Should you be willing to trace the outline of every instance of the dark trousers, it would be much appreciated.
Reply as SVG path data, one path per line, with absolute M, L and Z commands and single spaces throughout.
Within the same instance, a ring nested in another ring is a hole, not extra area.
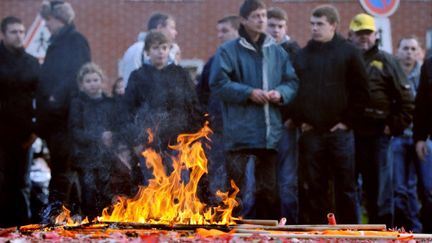
M 334 132 L 317 132 L 314 130 L 302 133 L 299 140 L 299 150 L 300 182 L 299 186 L 300 194 L 300 223 L 323 224 L 327 223 L 326 215 L 330 212 L 334 212 L 338 223 L 347 224 L 353 224 L 358 223 L 358 215 L 356 209 L 355 165 L 354 160 L 354 138 L 352 130 L 338 130 Z
M 81 200 L 81 211 L 84 216 L 88 216 L 89 219 L 93 219 L 97 216 L 101 216 L 103 208 L 110 206 L 111 200 L 109 193 L 109 180 L 110 176 L 109 173 L 109 169 L 101 168 L 93 168 L 89 169 L 83 168 L 82 170 L 78 170 L 78 175 L 80 184 Z
M 31 218 L 30 203 L 30 178 L 29 180 L 30 154 L 31 148 L 23 148 L 24 141 L 2 140 L 4 141 L 0 141 L 0 228 L 23 225 L 29 223 Z
M 245 149 L 247 150 L 234 151 L 230 151 L 227 156 L 227 170 L 228 180 L 233 180 L 240 189 L 240 194 L 237 199 L 240 204 L 235 216 L 253 217 L 259 219 L 278 219 L 279 213 L 279 196 L 276 176 L 277 158 L 277 154 L 275 150 L 257 149 Z M 253 171 L 247 168 L 248 165 L 254 165 L 255 188 L 254 192 L 255 199 L 255 203 L 248 215 L 242 215 L 244 204 L 243 206 L 244 193 L 251 190 L 245 189 L 249 186 L 250 182 L 247 178 L 247 171 Z
M 356 172 L 358 178 L 361 174 L 362 182 L 363 195 L 365 198 L 366 207 L 369 223 L 376 224 L 386 224 L 388 228 L 393 226 L 394 212 L 393 187 L 393 167 L 391 162 L 387 158 L 390 140 L 390 136 L 384 135 L 364 135 L 356 134 L 355 138 L 356 158 Z
M 56 203 L 63 204 L 70 209 L 78 207 L 80 199 L 79 198 L 79 184 L 76 171 L 72 171 L 71 164 L 71 146 L 66 132 L 59 131 L 50 133 L 45 139 L 50 153 L 49 165 L 51 172 L 51 178 L 49 186 L 49 199 L 50 203 Z

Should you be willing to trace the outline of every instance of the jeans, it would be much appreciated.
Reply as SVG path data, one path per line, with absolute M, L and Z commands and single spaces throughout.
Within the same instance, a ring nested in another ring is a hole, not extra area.
M 208 174 L 210 199 L 209 200 L 211 204 L 216 204 L 220 203 L 220 198 L 216 196 L 216 192 L 219 190 L 223 192 L 227 191 L 228 184 L 227 183 L 226 162 L 224 150 L 224 146 L 223 139 L 222 135 L 218 133 L 215 133 L 210 136 L 212 142 L 209 150 L 206 145 L 204 147 L 208 160 Z
M 227 170 L 228 180 L 233 180 L 240 189 L 240 194 L 236 196 L 240 206 L 234 211 L 234 216 L 242 216 L 245 218 L 268 219 L 278 219 L 279 213 L 279 195 L 276 176 L 277 158 L 277 154 L 275 150 L 259 149 L 246 149 L 237 151 L 230 151 L 227 155 Z M 253 174 L 253 178 L 247 178 Z
M 356 209 L 356 194 L 354 152 L 354 138 L 352 130 L 338 130 L 334 132 L 319 132 L 312 130 L 301 134 L 299 141 L 299 164 L 301 173 L 299 174 L 301 183 L 299 187 L 300 193 L 300 207 L 301 223 L 318 224 L 323 224 L 327 223 L 326 215 L 330 212 L 334 212 L 338 223 L 347 224 L 354 224 L 358 222 L 358 217 Z
M 355 137 L 356 161 L 356 173 L 357 179 L 361 174 L 362 182 L 362 188 L 366 203 L 366 208 L 370 224 L 386 224 L 387 227 L 393 227 L 394 213 L 393 186 L 393 167 L 391 161 L 387 160 L 387 156 L 390 140 L 390 136 L 384 135 L 366 135 L 356 134 Z
M 397 226 L 402 226 L 406 229 L 418 232 L 432 233 L 432 155 L 430 152 L 424 161 L 419 160 L 415 152 L 415 146 L 412 137 L 407 137 L 401 136 L 392 138 L 389 154 L 389 158 L 394 162 L 394 175 L 396 220 Z M 432 142 L 428 139 L 427 144 L 429 151 L 432 151 Z M 421 205 L 421 211 L 420 206 L 418 199 L 420 199 Z M 419 197 L 417 197 L 417 192 Z
M 297 128 L 284 128 L 279 145 L 278 158 L 279 163 L 278 168 L 278 178 L 281 206 L 281 217 L 286 217 L 286 224 L 297 224 L 298 222 L 298 149 L 298 133 Z

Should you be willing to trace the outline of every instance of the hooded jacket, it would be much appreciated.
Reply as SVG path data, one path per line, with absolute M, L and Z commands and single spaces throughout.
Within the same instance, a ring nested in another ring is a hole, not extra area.
M 222 109 L 224 132 L 224 140 L 226 149 L 232 151 L 244 149 L 276 149 L 282 130 L 282 120 L 279 105 L 271 104 L 260 105 L 252 102 L 249 98 L 253 90 L 257 88 L 265 90 L 277 90 L 281 95 L 282 104 L 287 105 L 294 97 L 298 87 L 298 79 L 290 62 L 287 53 L 268 36 L 263 33 L 258 42 L 252 43 L 242 25 L 239 32 L 241 37 L 225 43 L 218 48 L 210 71 L 210 90 L 223 101 Z

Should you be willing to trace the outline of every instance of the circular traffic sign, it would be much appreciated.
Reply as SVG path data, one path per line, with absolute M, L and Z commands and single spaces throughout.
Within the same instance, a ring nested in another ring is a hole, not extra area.
M 399 6 L 399 0 L 360 0 L 360 2 L 364 10 L 370 14 L 374 16 L 385 17 L 387 17 L 391 15 L 396 11 Z

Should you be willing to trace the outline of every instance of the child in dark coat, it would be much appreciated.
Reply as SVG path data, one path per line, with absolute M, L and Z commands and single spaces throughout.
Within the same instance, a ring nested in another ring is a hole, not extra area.
M 113 104 L 112 100 L 104 95 L 102 91 L 102 84 L 104 77 L 102 70 L 95 63 L 87 63 L 80 70 L 78 76 L 79 93 L 71 102 L 68 124 L 72 139 L 72 145 L 73 165 L 78 172 L 81 192 L 81 208 L 83 215 L 92 218 L 101 214 L 103 208 L 109 205 L 110 199 L 106 192 L 108 182 L 110 177 L 111 161 L 112 130 L 111 115 Z
M 166 37 L 160 32 L 151 32 L 146 36 L 145 43 L 145 51 L 150 58 L 149 63 L 144 63 L 142 67 L 132 72 L 126 89 L 125 100 L 126 106 L 129 111 L 129 120 L 130 118 L 129 130 L 133 136 L 135 146 L 147 146 L 147 129 L 150 128 L 154 136 L 154 140 L 151 146 L 164 154 L 169 154 L 173 151 L 168 150 L 168 144 L 175 144 L 177 136 L 182 133 L 190 133 L 198 131 L 203 124 L 201 110 L 195 89 L 188 72 L 180 66 L 173 64 L 168 64 L 169 43 Z M 166 161 L 166 166 L 170 167 L 170 162 Z

